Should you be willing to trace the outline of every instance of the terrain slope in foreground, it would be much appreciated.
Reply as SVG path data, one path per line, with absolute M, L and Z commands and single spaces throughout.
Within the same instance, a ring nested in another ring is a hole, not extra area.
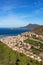
M 42 62 L 39 62 L 30 58 L 30 57 L 25 56 L 25 55 L 12 50 L 12 49 L 7 46 L 1 42 L 0 43 L 0 65 L 43 65 Z

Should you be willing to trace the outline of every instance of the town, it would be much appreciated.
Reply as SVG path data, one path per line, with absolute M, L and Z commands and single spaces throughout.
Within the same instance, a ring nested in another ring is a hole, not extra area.
M 40 39 L 40 43 L 41 41 L 42 43 L 43 45 L 43 42 L 42 42 L 43 40 L 43 36 L 41 35 L 36 34 L 32 32 L 24 32 L 26 33 L 21 33 L 23 34 L 15 36 L 11 36 L 0 39 L 1 43 L 2 42 L 11 48 L 13 49 L 11 50 L 17 51 L 17 52 L 25 54 L 25 55 L 30 57 L 40 62 L 41 61 L 43 61 L 40 56 L 37 55 L 32 52 L 31 49 L 32 45 L 29 43 L 24 42 L 24 40 L 29 39 L 27 38 L 34 39 L 36 38 L 37 42 L 38 41 L 40 37 L 42 40 L 42 41 Z M 38 47 L 38 49 L 35 45 L 34 48 L 35 46 L 38 50 L 39 49 L 39 45 Z M 41 50 L 43 50 L 42 48 Z M 38 40 L 37 41 L 37 39 L 38 39 Z

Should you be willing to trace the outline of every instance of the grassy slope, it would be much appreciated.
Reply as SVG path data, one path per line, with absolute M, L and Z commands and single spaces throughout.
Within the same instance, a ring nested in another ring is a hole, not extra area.
M 29 39 L 27 39 L 23 41 L 25 42 L 35 46 L 40 46 L 40 49 L 43 49 L 43 44 L 41 42 Z
M 36 61 L 24 55 L 14 51 L 11 50 L 13 49 L 11 49 L 7 46 L 1 42 L 0 43 L 0 65 L 43 65 L 43 64 Z
M 42 52 L 43 52 L 43 51 L 39 50 L 42 49 L 43 49 L 43 44 L 39 42 L 34 40 L 26 39 L 24 42 L 28 43 L 32 45 L 35 45 L 31 48 L 32 52 L 38 55 Z M 40 46 L 40 49 L 38 49 L 34 48 L 34 46 L 38 46 L 36 47 Z
M 32 32 L 36 32 L 35 33 L 43 35 L 43 26 L 40 26 L 40 27 L 33 29 Z

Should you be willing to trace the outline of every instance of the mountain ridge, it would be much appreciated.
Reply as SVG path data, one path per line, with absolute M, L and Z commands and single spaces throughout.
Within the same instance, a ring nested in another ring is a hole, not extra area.
M 18 29 L 26 29 L 31 30 L 40 26 L 41 25 L 35 24 L 29 24 L 23 27 L 19 27 Z

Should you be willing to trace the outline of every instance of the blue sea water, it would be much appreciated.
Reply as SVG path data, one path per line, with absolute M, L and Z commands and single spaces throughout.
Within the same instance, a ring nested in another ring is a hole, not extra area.
M 0 28 L 0 38 L 2 38 L 6 36 L 15 36 L 22 33 L 29 31 L 30 30 L 22 29 L 16 29 L 4 28 Z

